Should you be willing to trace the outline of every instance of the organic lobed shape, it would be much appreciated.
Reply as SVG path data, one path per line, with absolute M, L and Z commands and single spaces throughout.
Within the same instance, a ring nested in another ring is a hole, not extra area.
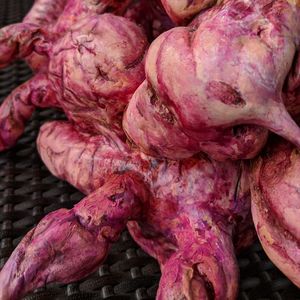
M 150 46 L 146 59 L 146 79 L 134 94 L 124 115 L 123 126 L 130 139 L 143 151 L 152 155 L 177 159 L 191 156 L 200 151 L 204 151 L 214 158 L 219 160 L 252 158 L 259 153 L 265 143 L 268 129 L 282 136 L 296 145 L 300 147 L 300 130 L 285 109 L 282 95 L 283 87 L 299 48 L 300 24 L 300 7 L 292 1 L 280 0 L 276 1 L 266 0 L 229 0 L 203 12 L 187 27 L 176 27 L 160 35 Z
M 232 239 L 236 240 L 235 247 L 245 246 L 251 242 L 246 236 L 241 237 L 241 228 L 250 228 L 249 216 L 250 200 L 247 166 L 242 162 L 217 162 L 201 156 L 180 161 L 159 160 L 132 150 L 116 136 L 92 135 L 80 133 L 69 122 L 55 121 L 42 126 L 38 139 L 38 149 L 44 162 L 54 175 L 69 182 L 89 196 L 69 210 L 62 209 L 47 215 L 34 229 L 29 232 L 17 247 L 0 273 L 0 300 L 16 300 L 33 289 L 53 281 L 57 281 L 66 283 L 83 278 L 95 270 L 104 259 L 111 243 L 116 240 L 123 229 L 127 226 L 132 236 L 143 249 L 159 261 L 162 272 L 162 278 L 156 299 L 172 300 L 183 299 L 235 299 L 237 295 L 238 281 L 238 268 Z
M 253 167 L 252 174 L 251 188 L 252 198 L 252 210 L 253 218 L 259 238 L 265 251 L 269 257 L 280 270 L 295 284 L 300 288 L 300 249 L 299 245 L 300 233 L 299 219 L 300 213 L 300 180 L 299 176 L 300 160 L 299 151 L 292 145 L 283 140 L 272 140 L 265 151 L 256 161 Z
M 36 107 L 58 107 L 63 109 L 69 119 L 77 124 L 81 129 L 93 133 L 109 131 L 110 126 L 118 132 L 120 136 L 124 136 L 121 126 L 122 113 L 133 93 L 145 77 L 143 58 L 148 46 L 147 38 L 141 27 L 125 18 L 111 14 L 104 14 L 105 11 L 115 9 L 116 13 L 124 12 L 130 1 L 126 1 L 121 4 L 117 1 L 70 0 L 55 6 L 46 6 L 46 2 L 37 2 L 28 16 L 24 19 L 28 22 L 32 19 L 32 23 L 23 23 L 11 25 L 0 30 L 0 68 L 18 58 L 27 58 L 28 63 L 35 69 L 36 75 L 28 82 L 17 88 L 5 99 L 0 108 L 0 151 L 12 147 L 24 130 L 25 123 L 29 119 Z M 40 22 L 36 14 L 40 11 L 41 7 L 45 7 L 44 13 L 54 10 L 46 22 Z

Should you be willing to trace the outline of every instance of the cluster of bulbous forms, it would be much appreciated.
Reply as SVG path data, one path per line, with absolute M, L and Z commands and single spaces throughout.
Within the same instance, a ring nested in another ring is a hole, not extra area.
M 46 123 L 40 130 L 37 145 L 42 160 L 54 175 L 70 183 L 87 196 L 71 209 L 61 209 L 48 215 L 24 237 L 0 272 L 0 300 L 19 299 L 30 291 L 51 282 L 69 283 L 89 275 L 104 261 L 110 246 L 126 227 L 136 242 L 160 263 L 162 273 L 157 300 L 202 299 L 230 300 L 237 298 L 239 275 L 236 254 L 254 241 L 256 231 L 266 252 L 273 261 L 296 285 L 300 286 L 300 226 L 297 221 L 300 215 L 300 180 L 297 173 L 300 162 L 300 129 L 297 124 L 300 111 L 300 2 L 295 0 L 193 0 L 37 0 L 23 22 L 0 29 L 0 68 L 17 59 L 25 59 L 35 74 L 29 81 L 17 87 L 0 106 L 0 152 L 14 146 L 36 108 L 56 107 L 64 112 L 68 120 Z

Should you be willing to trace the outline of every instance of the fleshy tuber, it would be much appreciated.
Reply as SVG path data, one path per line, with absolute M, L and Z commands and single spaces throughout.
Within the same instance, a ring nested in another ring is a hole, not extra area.
M 96 14 L 106 10 L 113 1 L 102 1 L 95 3 L 91 1 L 77 1 L 69 0 L 57 21 L 47 27 L 40 27 L 36 24 L 22 23 L 10 26 L 0 30 L 0 35 L 5 36 L 0 41 L 0 48 L 7 49 L 0 53 L 0 61 L 11 61 L 17 58 L 24 57 L 37 58 L 33 53 L 38 53 L 38 61 L 41 62 L 40 57 L 45 57 L 42 67 L 32 79 L 18 88 L 9 95 L 0 108 L 0 151 L 13 146 L 23 131 L 25 124 L 36 107 L 50 107 L 54 106 L 62 108 L 69 119 L 77 124 L 81 129 L 93 133 L 108 131 L 110 126 L 124 136 L 121 126 L 122 113 L 133 93 L 144 78 L 144 69 L 143 58 L 148 46 L 147 39 L 142 29 L 136 24 L 124 18 L 110 14 Z M 115 5 L 117 10 L 126 5 L 121 3 Z
M 152 43 L 146 58 L 146 81 L 138 88 L 130 102 L 124 117 L 123 125 L 130 139 L 144 151 L 152 155 L 174 158 L 188 157 L 202 150 L 215 159 L 232 159 L 253 158 L 260 151 L 265 143 L 267 132 L 264 128 L 271 130 L 300 147 L 300 130 L 287 112 L 282 99 L 283 86 L 299 48 L 300 38 L 300 10 L 298 2 L 284 0 L 272 1 L 261 0 L 257 1 L 229 0 L 203 12 L 187 27 L 178 27 L 162 34 Z
M 14 252 L 0 273 L 0 290 L 2 294 L 1 300 L 16 299 L 30 290 L 53 281 L 68 282 L 79 279 L 91 273 L 104 258 L 109 246 L 127 225 L 130 232 L 143 249 L 159 261 L 162 271 L 162 277 L 157 299 L 235 299 L 237 294 L 238 276 L 238 268 L 235 257 L 233 239 L 239 236 L 238 228 L 242 227 L 249 222 L 248 215 L 250 207 L 248 176 L 247 167 L 241 162 L 221 162 L 212 161 L 205 156 L 178 161 L 158 160 L 132 150 L 116 136 L 112 137 L 102 135 L 92 136 L 76 131 L 72 125 L 61 121 L 56 121 L 42 126 L 38 140 L 38 149 L 43 160 L 54 175 L 66 180 L 85 193 L 89 195 L 71 210 L 58 210 L 45 217 L 36 228 L 29 232 Z M 245 244 L 245 240 L 241 239 L 241 243 Z M 39 260 L 35 259 L 38 252 Z
M 272 140 L 265 151 L 256 161 L 253 167 L 252 174 L 251 188 L 252 196 L 252 213 L 257 233 L 265 251 L 269 257 L 280 270 L 295 284 L 300 288 L 300 228 L 299 224 L 300 210 L 300 180 L 299 176 L 300 164 L 300 158 L 299 151 L 292 145 L 283 140 Z

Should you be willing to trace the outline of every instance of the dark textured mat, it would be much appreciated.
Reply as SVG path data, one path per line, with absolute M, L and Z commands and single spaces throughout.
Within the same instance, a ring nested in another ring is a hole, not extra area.
M 61 118 L 60 114 L 53 111 L 37 111 L 27 127 L 25 133 L 16 146 L 10 151 L 0 154 L 0 269 L 23 235 L 47 213 L 62 207 L 70 208 L 82 198 L 81 194 L 67 184 L 53 177 L 47 170 L 39 158 L 35 145 L 35 141 L 40 125 L 47 120 Z M 160 275 L 159 268 L 156 262 L 146 254 L 133 242 L 128 233 L 124 232 L 118 242 L 112 247 L 105 264 L 99 267 L 98 271 L 88 278 L 79 282 L 67 285 L 53 285 L 40 289 L 24 299 L 33 300 L 60 299 L 79 300 L 83 299 L 138 300 L 154 299 Z M 274 266 L 267 258 L 260 245 L 257 243 L 238 258 L 241 271 L 240 294 L 239 299 L 244 300 L 256 299 L 265 300 L 269 299 L 276 300 L 300 300 L 300 291 L 289 282 Z M 18 62 L 3 70 L 0 70 L 0 102 L 14 88 L 32 76 L 30 71 L 23 62 Z M 12 23 L 19 22 L 32 5 L 32 0 L 0 0 L 0 27 Z

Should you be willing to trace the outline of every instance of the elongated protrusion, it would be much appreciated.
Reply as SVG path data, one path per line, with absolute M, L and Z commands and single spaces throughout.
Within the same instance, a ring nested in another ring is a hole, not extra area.
M 128 146 L 124 143 L 115 135 L 111 132 L 107 136 L 102 135 L 92 136 L 77 130 L 72 124 L 62 121 L 53 121 L 45 124 L 41 127 L 37 142 L 38 151 L 43 161 L 47 167 L 55 176 L 67 181 L 78 189 L 87 194 L 93 191 L 102 185 L 107 175 L 116 172 L 120 172 L 129 168 L 134 171 L 134 162 Z
M 47 76 L 44 74 L 37 74 L 31 79 L 15 89 L 3 102 L 0 107 L 0 151 L 6 150 L 14 145 L 23 132 L 26 123 L 30 118 L 36 107 L 53 107 L 58 106 L 56 99 L 55 93 L 49 88 Z
M 33 6 L 23 20 L 23 23 L 27 23 L 34 24 L 43 28 L 44 30 L 51 31 L 51 28 L 55 23 L 60 15 L 63 11 L 66 4 L 69 0 L 36 0 Z M 36 52 L 32 52 L 29 56 L 26 57 L 26 61 L 34 71 L 41 71 L 41 69 L 47 70 L 48 61 L 49 61 L 48 57 L 43 54 L 40 54 Z
M 0 68 L 3 68 L 18 59 L 25 58 L 32 54 L 32 53 L 36 52 L 40 55 L 47 55 L 48 48 L 48 44 L 45 40 L 44 34 L 39 26 L 34 24 L 20 23 L 3 27 L 5 28 L 0 29 Z
M 0 69 L 8 65 L 13 61 L 20 58 L 25 59 L 32 69 L 40 71 L 47 68 L 48 60 L 48 56 L 44 52 L 46 51 L 44 41 L 41 27 L 45 33 L 57 19 L 62 12 L 67 0 L 59 0 L 55 1 L 43 0 L 36 0 L 33 6 L 24 19 L 22 23 L 14 24 L 0 29 Z
M 21 23 L 10 25 L 1 29 L 0 30 L 0 69 L 8 65 L 15 60 L 21 58 L 26 60 L 32 69 L 41 71 L 40 70 L 47 67 L 48 59 L 47 55 L 43 52 L 47 50 L 44 48 L 43 36 L 41 28 L 45 31 L 50 30 L 50 26 L 54 23 L 62 12 L 67 1 L 68 0 L 36 0 L 32 8 Z
M 284 138 L 292 143 L 296 146 L 300 148 L 300 128 L 286 110 L 285 106 L 281 103 L 277 103 L 277 104 L 270 107 L 266 114 L 260 115 L 259 109 L 257 114 L 258 118 L 257 119 L 256 124 L 260 124 L 267 128 L 271 131 Z
M 111 176 L 102 187 L 84 199 L 71 210 L 61 209 L 51 213 L 41 220 L 37 227 L 31 230 L 19 244 L 3 268 L 0 273 L 0 300 L 17 300 L 30 291 L 51 282 L 67 283 L 81 279 L 93 272 L 105 258 L 111 243 L 117 240 L 120 234 L 124 229 L 128 220 L 139 218 L 142 211 L 143 202 L 147 200 L 148 193 L 143 184 L 133 173 Z
M 215 223 L 208 226 L 202 223 L 201 230 L 192 230 L 183 220 L 182 227 L 179 232 L 174 232 L 181 242 L 179 249 L 162 267 L 162 276 L 156 300 L 198 299 L 204 300 L 217 299 L 222 299 L 235 300 L 237 295 L 239 272 L 230 235 L 221 231 Z

